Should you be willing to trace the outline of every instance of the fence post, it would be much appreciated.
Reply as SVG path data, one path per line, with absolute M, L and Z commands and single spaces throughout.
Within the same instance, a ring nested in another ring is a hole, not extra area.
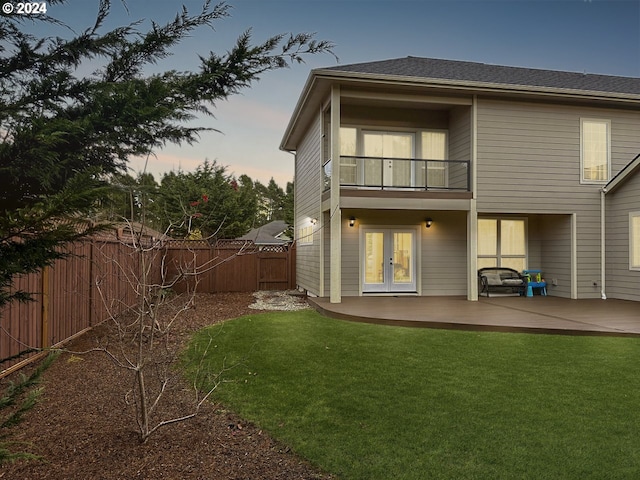
M 41 333 L 42 337 L 41 346 L 43 348 L 49 347 L 49 329 L 50 307 L 50 274 L 51 266 L 46 266 L 42 268 L 41 281 L 42 300 L 41 319 Z
M 94 286 L 94 265 L 95 261 L 94 254 L 94 241 L 92 238 L 89 242 L 89 256 L 88 254 L 89 262 L 89 326 L 94 326 L 94 319 L 95 315 L 94 310 L 95 297 Z

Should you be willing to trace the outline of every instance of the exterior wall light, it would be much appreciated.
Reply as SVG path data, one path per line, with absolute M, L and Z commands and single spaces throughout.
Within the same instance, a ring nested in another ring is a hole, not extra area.
M 427 217 L 425 221 L 426 221 L 426 228 L 430 228 L 432 225 L 433 221 L 431 217 Z
M 356 219 L 356 218 L 352 216 L 352 217 L 349 218 L 349 225 L 350 227 L 354 227 Z
M 318 220 L 315 218 L 311 218 L 310 222 L 312 225 L 316 225 Z

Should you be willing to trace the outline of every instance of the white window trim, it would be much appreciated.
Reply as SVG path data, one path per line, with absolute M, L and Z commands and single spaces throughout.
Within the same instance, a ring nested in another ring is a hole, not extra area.
M 498 221 L 497 240 L 496 248 L 497 247 L 496 255 L 477 255 L 477 259 L 495 258 L 497 264 L 500 264 L 502 259 L 517 258 L 522 258 L 522 255 L 501 255 L 500 234 L 501 232 L 500 221 L 505 220 L 520 220 L 524 222 L 525 248 L 524 258 L 525 262 L 525 269 L 530 268 L 529 263 L 529 251 L 528 247 L 529 243 L 528 228 L 528 217 L 519 217 L 497 216 L 479 216 L 478 219 L 494 220 Z
M 588 185 L 602 185 L 607 183 L 611 178 L 611 120 L 598 118 L 581 118 L 580 121 L 580 183 Z M 586 180 L 584 177 L 584 142 L 583 137 L 584 125 L 586 122 L 603 123 L 607 126 L 607 171 L 607 178 L 604 180 Z
M 634 271 L 640 271 L 640 264 L 636 265 L 633 264 L 633 260 L 635 252 L 635 248 L 640 248 L 640 238 L 634 240 L 633 231 L 633 222 L 635 218 L 640 218 L 640 211 L 636 211 L 632 212 L 629 212 L 629 266 L 629 270 Z
M 305 245 L 313 245 L 314 235 L 314 226 L 311 221 L 307 221 L 304 225 L 299 228 L 299 232 L 297 244 L 300 246 Z

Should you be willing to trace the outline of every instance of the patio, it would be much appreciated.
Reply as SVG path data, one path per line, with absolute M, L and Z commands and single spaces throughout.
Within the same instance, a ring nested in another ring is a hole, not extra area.
M 328 298 L 308 298 L 310 304 L 324 315 L 347 320 L 401 326 L 492 331 L 584 335 L 640 336 L 640 302 L 610 299 L 604 301 L 599 299 L 573 300 L 551 296 L 482 298 L 477 302 L 472 302 L 461 296 L 437 297 L 388 296 L 384 297 L 343 297 L 341 304 L 331 304 Z

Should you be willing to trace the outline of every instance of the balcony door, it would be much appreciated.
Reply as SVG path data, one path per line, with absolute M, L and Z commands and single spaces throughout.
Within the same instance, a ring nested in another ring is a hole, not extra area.
M 414 172 L 412 166 L 413 162 L 409 159 L 414 158 L 414 133 L 375 131 L 363 131 L 363 154 L 366 158 L 363 167 L 364 185 L 369 186 L 400 187 L 409 187 L 413 185 Z
M 415 230 L 371 228 L 372 229 L 363 229 L 362 267 L 363 277 L 363 293 L 412 292 L 416 292 L 416 234 Z

